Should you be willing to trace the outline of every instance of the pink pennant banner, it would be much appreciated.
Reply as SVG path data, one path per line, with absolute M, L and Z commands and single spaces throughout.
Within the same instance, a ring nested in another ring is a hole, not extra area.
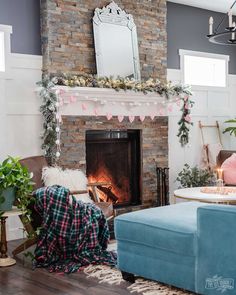
M 118 117 L 118 121 L 121 123 L 124 119 L 124 116 L 123 115 L 119 115 Z
M 141 116 L 139 117 L 141 121 L 142 123 L 145 119 L 145 116 Z
M 106 116 L 107 120 L 111 120 L 112 116 L 113 118 L 112 114 L 108 113 L 107 114 Z
M 129 118 L 130 123 L 131 123 L 135 120 L 135 116 L 130 115 Z
M 151 120 L 153 121 L 155 117 L 155 115 L 150 115 Z

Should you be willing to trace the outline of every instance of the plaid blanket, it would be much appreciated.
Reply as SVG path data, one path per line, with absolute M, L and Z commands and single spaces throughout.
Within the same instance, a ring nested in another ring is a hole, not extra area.
M 109 237 L 109 231 L 106 219 L 102 211 L 98 207 L 93 204 L 89 204 L 77 201 L 73 197 L 72 206 L 69 202 L 69 190 L 60 186 L 52 186 L 38 189 L 35 194 L 36 195 L 35 208 L 38 213 L 42 216 L 43 221 L 35 251 L 35 267 L 47 267 L 50 272 L 57 271 L 68 273 L 74 272 L 85 266 L 92 264 L 99 264 L 116 265 L 116 254 L 106 250 L 108 245 Z

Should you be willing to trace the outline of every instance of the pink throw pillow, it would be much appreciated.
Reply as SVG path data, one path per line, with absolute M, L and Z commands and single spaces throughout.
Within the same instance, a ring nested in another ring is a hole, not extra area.
M 236 153 L 234 153 L 228 158 L 224 161 L 221 167 L 223 170 L 223 174 L 224 182 L 229 185 L 236 185 Z

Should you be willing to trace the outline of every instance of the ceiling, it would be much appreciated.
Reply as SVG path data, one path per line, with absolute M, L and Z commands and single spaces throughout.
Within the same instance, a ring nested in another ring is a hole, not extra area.
M 167 1 L 176 3 L 180 4 L 183 4 L 200 8 L 215 11 L 222 12 L 226 13 L 227 12 L 234 1 L 234 0 L 193 0 L 169 0 Z M 236 5 L 235 3 L 234 9 L 234 13 L 236 16 Z

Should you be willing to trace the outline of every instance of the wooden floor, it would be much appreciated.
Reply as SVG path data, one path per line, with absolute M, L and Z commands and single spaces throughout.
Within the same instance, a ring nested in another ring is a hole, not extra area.
M 32 266 L 29 258 L 26 259 L 22 254 L 18 254 L 16 265 L 10 267 L 0 268 L 0 295 L 53 295 L 85 295 L 125 295 L 130 294 L 126 289 L 129 283 L 125 282 L 118 286 L 112 286 L 108 284 L 98 284 L 98 280 L 86 277 L 83 272 L 76 273 L 68 275 L 62 275 L 53 273 L 49 273 L 44 269 L 38 269 L 32 270 Z M 8 253 L 11 253 L 12 250 L 22 242 L 22 240 L 15 241 L 8 242 Z

